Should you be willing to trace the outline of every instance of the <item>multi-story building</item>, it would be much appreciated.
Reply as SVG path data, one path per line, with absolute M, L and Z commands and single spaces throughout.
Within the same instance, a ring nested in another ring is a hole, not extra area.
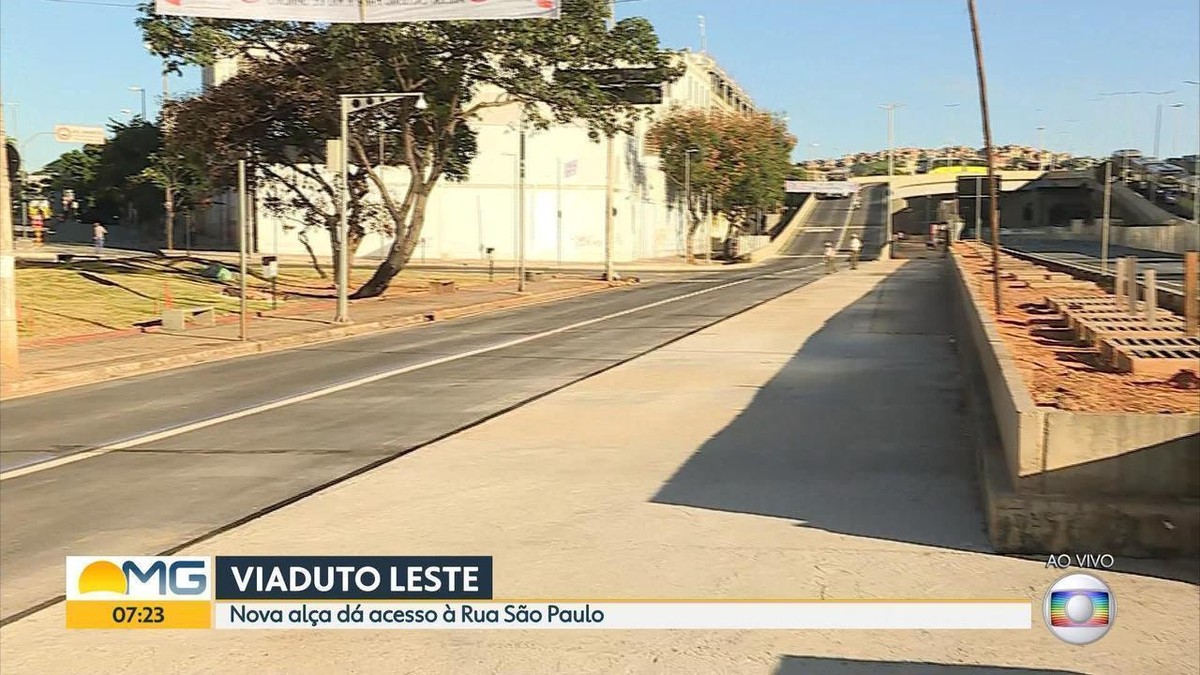
M 515 104 L 483 110 L 471 125 L 478 135 L 478 152 L 471 166 L 469 180 L 459 183 L 441 182 L 432 191 L 416 257 L 431 259 L 481 259 L 491 249 L 496 260 L 513 259 L 519 250 L 518 224 L 524 211 L 526 258 L 531 261 L 598 262 L 604 260 L 606 184 L 608 179 L 605 142 L 592 142 L 583 124 L 560 124 L 543 131 L 528 131 L 526 138 L 526 173 L 523 205 L 517 202 L 519 123 L 520 109 Z M 617 262 L 685 253 L 685 218 L 681 208 L 681 186 L 669 185 L 655 154 L 644 142 L 651 122 L 640 121 L 631 133 L 615 136 L 613 259 Z M 680 78 L 664 87 L 663 101 L 650 112 L 656 117 L 675 107 L 753 111 L 753 101 L 708 54 L 683 51 L 678 56 L 686 69 Z M 271 213 L 261 205 L 274 188 L 268 185 L 261 189 L 256 221 L 258 250 L 265 253 L 305 253 L 305 244 L 299 236 L 303 213 Z M 408 182 L 407 168 L 386 166 L 379 169 L 392 194 L 403 194 Z M 365 259 L 382 255 L 390 245 L 390 237 L 368 233 L 357 253 Z M 207 86 L 217 86 L 237 72 L 238 62 L 219 62 L 204 75 Z M 328 255 L 330 248 L 327 235 L 309 232 L 306 238 L 316 255 Z M 481 100 L 498 100 L 501 90 L 480 91 Z M 712 244 L 702 235 L 698 247 Z

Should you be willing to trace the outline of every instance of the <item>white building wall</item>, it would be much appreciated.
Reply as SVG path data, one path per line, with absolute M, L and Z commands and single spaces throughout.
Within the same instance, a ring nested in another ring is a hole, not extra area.
M 556 125 L 547 130 L 527 132 L 525 196 L 526 259 L 532 262 L 598 263 L 604 261 L 606 160 L 605 142 L 591 142 L 583 125 Z M 460 184 L 441 180 L 432 191 L 421 236 L 424 241 L 414 252 L 414 259 L 483 260 L 490 246 L 497 261 L 517 258 L 519 216 L 517 196 L 518 109 L 514 106 L 487 109 L 472 126 L 477 130 L 479 152 L 471 166 L 469 180 Z M 684 254 L 684 215 L 669 202 L 666 181 L 655 156 L 645 154 L 643 139 L 650 123 L 643 120 L 631 134 L 614 138 L 616 159 L 613 254 L 615 262 Z M 665 102 L 654 113 L 659 114 L 674 106 L 740 108 L 749 106 L 749 99 L 726 78 L 707 55 L 685 53 L 683 57 L 690 67 L 684 77 L 666 87 Z M 302 214 L 271 214 L 260 204 L 270 185 L 259 196 L 257 243 L 260 253 L 294 254 L 307 252 L 299 236 Z M 356 256 L 366 260 L 384 257 L 391 241 L 370 233 L 361 244 Z M 407 168 L 385 167 L 380 169 L 396 201 L 402 199 L 408 180 Z M 330 256 L 329 237 L 322 231 L 309 231 L 308 242 L 318 256 Z M 572 160 L 576 167 L 574 175 L 559 174 Z M 500 91 L 483 92 L 480 100 L 495 100 Z M 705 250 L 705 243 L 697 242 L 697 251 Z

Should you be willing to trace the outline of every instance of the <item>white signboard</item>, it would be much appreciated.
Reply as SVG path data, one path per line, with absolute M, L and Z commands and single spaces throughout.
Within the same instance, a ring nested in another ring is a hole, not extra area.
M 790 180 L 785 183 L 785 190 L 790 193 L 846 194 L 852 194 L 858 191 L 858 184 L 847 181 L 802 181 Z
M 163 15 L 234 19 L 292 21 L 332 23 L 386 23 L 461 20 L 497 20 L 508 19 L 559 18 L 561 0 L 155 0 L 155 12 Z
M 56 125 L 54 132 L 55 139 L 61 142 L 71 143 L 94 144 L 104 144 L 106 141 L 106 130 L 102 127 L 92 127 L 65 125 Z
M 578 165 L 578 160 L 571 160 L 563 164 L 563 178 L 571 178 L 577 173 Z

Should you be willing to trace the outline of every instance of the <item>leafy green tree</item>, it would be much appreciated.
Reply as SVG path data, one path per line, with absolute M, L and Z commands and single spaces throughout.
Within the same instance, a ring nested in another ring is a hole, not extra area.
M 650 24 L 642 18 L 624 19 L 608 30 L 608 0 L 565 0 L 559 20 L 444 22 L 333 26 L 160 17 L 147 12 L 139 22 L 149 43 L 174 64 L 206 64 L 222 56 L 256 53 L 253 64 L 228 83 L 201 97 L 208 119 L 193 118 L 197 129 L 207 123 L 207 140 L 219 156 L 235 150 L 252 152 L 266 171 L 299 174 L 316 187 L 320 202 L 283 182 L 293 199 L 304 202 L 328 228 L 338 214 L 330 180 L 317 168 L 324 156 L 324 140 L 338 137 L 338 94 L 354 92 L 423 92 L 429 108 L 418 111 L 410 99 L 357 114 L 351 127 L 350 212 L 346 215 L 358 237 L 364 232 L 361 206 L 373 185 L 394 243 L 372 277 L 353 297 L 380 295 L 409 260 L 418 243 L 431 191 L 442 180 L 465 179 L 476 150 L 476 135 L 468 123 L 486 108 L 520 104 L 532 129 L 545 128 L 552 122 L 585 121 L 594 139 L 630 128 L 642 109 L 626 101 L 593 70 L 628 64 L 651 69 L 647 84 L 672 80 L 679 74 L 672 54 L 662 49 Z M 373 165 L 370 151 L 381 127 L 396 130 L 392 159 L 408 168 L 409 180 L 402 196 L 392 194 Z M 228 86 L 242 96 L 220 93 Z
M 676 109 L 654 123 L 648 140 L 659 149 L 662 168 L 675 186 L 690 186 L 690 196 L 686 189 L 679 193 L 689 215 L 687 257 L 692 260 L 692 242 L 700 224 L 704 205 L 711 200 L 712 212 L 725 215 L 733 231 L 739 229 L 752 212 L 759 210 L 773 210 L 781 204 L 785 194 L 785 182 L 795 170 L 789 159 L 795 143 L 781 120 L 767 113 L 743 113 L 694 109 Z

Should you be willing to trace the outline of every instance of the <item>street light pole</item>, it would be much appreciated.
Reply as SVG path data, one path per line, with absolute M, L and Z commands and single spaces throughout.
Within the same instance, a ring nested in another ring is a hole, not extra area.
M 348 180 L 349 145 L 349 119 L 351 112 L 357 112 L 383 105 L 405 98 L 416 98 L 415 106 L 417 110 L 423 110 L 429 107 L 422 92 L 407 92 L 405 93 L 347 94 L 340 95 L 340 139 L 337 150 L 338 155 L 337 162 L 340 176 L 338 193 L 339 219 L 336 246 L 336 259 L 337 299 L 334 323 L 350 323 L 348 308 L 349 264 L 350 266 L 348 208 L 349 197 Z
M 526 169 L 526 133 L 524 108 L 522 104 L 519 121 L 518 164 L 518 191 L 517 195 L 518 207 L 518 282 L 517 289 L 519 293 L 525 292 L 526 288 L 526 216 L 525 193 Z
M 885 227 L 885 244 L 883 248 L 883 259 L 888 260 L 892 257 L 893 235 L 892 196 L 893 191 L 892 184 L 894 169 L 894 154 L 893 150 L 894 128 L 893 122 L 894 111 L 902 105 L 894 103 L 890 103 L 879 106 L 887 111 L 887 140 L 888 162 L 888 176 L 885 209 L 886 222 Z
M 246 161 L 244 157 L 238 159 L 237 169 L 238 176 L 239 266 L 240 299 L 239 304 L 239 339 L 244 342 L 247 338 L 247 256 L 247 221 L 248 217 L 246 179 Z
M 1038 158 L 1038 171 L 1045 171 L 1045 155 L 1044 134 L 1045 126 L 1038 126 L 1037 129 L 1038 134 L 1037 138 Z
M 340 101 L 340 140 L 338 151 L 340 155 L 338 163 L 339 173 L 339 218 L 337 242 L 337 263 L 336 276 L 337 296 L 334 323 L 344 324 L 350 322 L 348 311 L 348 213 L 348 155 L 350 99 L 344 95 Z
M 143 121 L 147 121 L 146 92 L 144 88 L 139 86 L 130 86 L 129 90 L 140 94 L 141 108 L 141 117 Z

